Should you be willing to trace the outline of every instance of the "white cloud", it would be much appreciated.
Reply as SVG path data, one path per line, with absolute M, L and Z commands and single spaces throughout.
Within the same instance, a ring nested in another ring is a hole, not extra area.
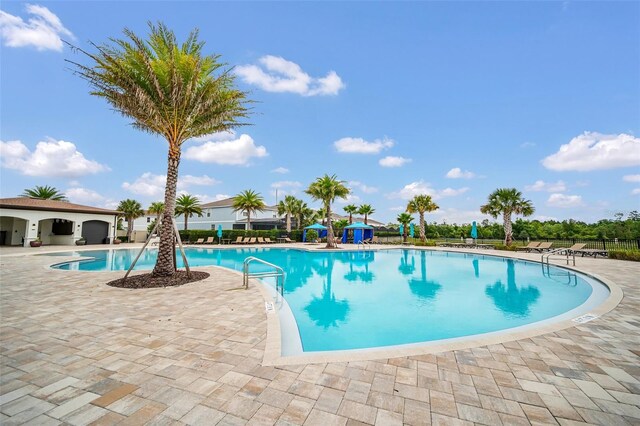
M 315 78 L 304 72 L 298 64 L 277 56 L 267 55 L 258 59 L 259 65 L 252 65 L 236 66 L 235 71 L 246 83 L 255 85 L 268 92 L 286 92 L 299 94 L 304 96 L 327 95 L 337 95 L 340 90 L 346 87 L 335 71 L 329 71 L 325 77 Z
M 191 194 L 199 200 L 200 204 L 204 204 L 212 202 L 230 198 L 232 196 L 225 194 L 217 194 L 213 196 L 206 194 Z M 183 191 L 181 191 L 181 193 L 186 193 Z
M 539 192 L 543 191 L 548 192 L 563 192 L 567 190 L 566 184 L 561 180 L 554 183 L 550 182 L 545 182 L 542 180 L 537 180 L 534 184 L 525 186 L 525 191 Z
M 239 138 L 231 140 L 215 141 L 208 141 L 200 145 L 187 148 L 183 154 L 184 158 L 198 161 L 206 163 L 212 163 L 226 165 L 247 165 L 252 157 L 260 158 L 268 155 L 266 148 L 263 146 L 256 146 L 253 139 L 248 134 L 242 134 Z
M 25 21 L 20 17 L 16 16 L 0 11 L 0 34 L 6 47 L 17 47 L 34 46 L 38 51 L 49 50 L 62 51 L 64 46 L 60 36 L 66 36 L 70 38 L 74 38 L 73 34 L 66 28 L 63 25 L 59 18 L 48 9 L 43 6 L 27 4 L 26 8 L 27 12 L 31 16 Z
M 440 223 L 445 222 L 451 224 L 455 223 L 458 224 L 469 224 L 475 221 L 479 224 L 482 220 L 486 219 L 493 220 L 490 216 L 483 214 L 478 210 L 459 210 L 455 208 L 442 208 L 426 214 L 425 219 L 427 222 L 431 222 L 435 221 Z
M 529 148 L 537 146 L 536 145 L 536 144 L 532 142 L 525 142 L 520 145 L 521 148 L 525 149 Z
M 406 206 L 394 206 L 389 208 L 390 211 L 399 212 L 404 212 L 406 210 Z
M 637 175 L 626 175 L 623 177 L 623 181 L 628 182 L 640 182 L 640 174 L 635 174 Z
M 411 159 L 397 156 L 387 156 L 379 160 L 379 164 L 383 167 L 400 167 L 407 163 L 411 162 L 412 160 Z
M 547 205 L 553 207 L 564 208 L 579 207 L 584 205 L 582 198 L 582 196 L 576 195 L 568 195 L 557 193 L 553 193 L 555 194 L 551 194 L 547 201 Z
M 433 188 L 430 184 L 420 180 L 406 185 L 401 189 L 399 191 L 388 194 L 387 197 L 392 199 L 397 198 L 408 200 L 414 198 L 414 196 L 423 194 L 430 195 L 435 200 L 447 197 L 451 197 L 460 195 L 468 191 L 469 187 L 458 188 L 460 189 L 447 188 L 440 190 Z
M 284 174 L 286 174 L 290 172 L 290 170 L 284 167 L 279 167 L 270 171 L 273 173 Z
M 607 135 L 594 132 L 587 132 L 575 137 L 567 144 L 562 145 L 558 152 L 545 158 L 542 163 L 546 168 L 558 171 L 590 171 L 635 166 L 640 165 L 640 139 L 629 134 Z
M 68 189 L 64 192 L 70 202 L 74 203 L 106 208 L 111 209 L 116 209 L 119 202 L 113 199 L 108 198 L 93 190 L 81 187 L 77 185 Z
M 361 138 L 345 137 L 334 142 L 334 145 L 337 151 L 343 153 L 375 154 L 379 153 L 384 149 L 390 148 L 394 145 L 394 141 L 385 137 L 381 140 L 377 139 L 372 142 L 369 142 Z
M 370 186 L 358 181 L 351 181 L 347 184 L 352 188 L 356 188 L 366 194 L 370 194 L 378 192 L 378 188 Z
M 166 184 L 166 175 L 158 175 L 147 172 L 138 177 L 133 183 L 125 182 L 122 184 L 122 188 L 135 194 L 150 197 L 159 197 L 164 195 Z M 206 175 L 200 176 L 186 175 L 178 179 L 177 188 L 178 193 L 188 193 L 187 188 L 194 186 L 211 186 L 220 182 Z
M 339 204 L 347 204 L 358 203 L 362 201 L 360 197 L 354 194 L 350 194 L 345 198 L 337 198 L 336 201 Z
M 457 168 L 453 168 L 447 172 L 446 176 L 447 178 L 456 179 L 471 179 L 477 176 L 476 175 L 476 174 L 472 172 L 468 171 L 463 171 L 459 168 L 455 167 Z
M 543 215 L 536 215 L 532 217 L 531 220 L 537 220 L 541 222 L 553 220 L 553 221 L 557 221 L 558 219 L 555 217 Z
M 275 189 L 286 188 L 298 188 L 303 187 L 301 183 L 297 181 L 279 181 L 271 184 L 271 187 Z
M 632 196 L 633 195 L 640 195 L 640 188 L 636 188 L 631 191 Z
M 214 142 L 219 141 L 223 141 L 232 140 L 236 137 L 236 133 L 233 129 L 228 131 L 225 131 L 212 133 L 190 139 L 190 141 L 199 142 L 205 142 L 212 141 Z
M 17 170 L 24 175 L 30 176 L 63 177 L 74 178 L 110 170 L 107 166 L 85 158 L 83 154 L 77 150 L 75 144 L 61 140 L 57 141 L 49 138 L 45 141 L 38 142 L 33 153 L 20 141 L 10 141 L 6 142 L 0 141 L 0 154 L 2 167 Z

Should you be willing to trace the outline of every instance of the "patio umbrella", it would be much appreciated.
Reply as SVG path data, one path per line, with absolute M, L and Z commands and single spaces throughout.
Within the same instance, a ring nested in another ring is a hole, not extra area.
M 411 238 L 415 237 L 414 236 L 414 225 L 412 222 L 410 225 L 410 231 L 409 233 Z
M 217 231 L 217 235 L 219 239 L 219 244 L 220 244 L 223 233 L 222 232 L 222 226 L 220 225 L 218 225 Z
M 477 230 L 477 226 L 476 221 L 473 221 L 472 223 L 472 227 L 471 232 L 470 234 L 473 239 L 477 239 L 478 235 Z
M 399 228 L 399 232 L 402 237 L 404 234 L 404 226 L 402 223 Z

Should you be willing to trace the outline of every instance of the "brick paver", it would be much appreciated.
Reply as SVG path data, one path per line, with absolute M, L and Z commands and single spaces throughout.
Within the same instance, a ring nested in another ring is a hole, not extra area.
M 0 251 L 0 423 L 5 424 L 266 424 L 321 425 L 374 424 L 379 425 L 570 424 L 640 425 L 640 263 L 598 259 L 578 259 L 578 267 L 616 283 L 624 291 L 624 300 L 612 311 L 586 324 L 531 338 L 449 352 L 375 360 L 272 367 L 262 365 L 267 329 L 263 295 L 254 287 L 241 291 L 239 275 L 221 269 L 203 268 L 214 273 L 209 279 L 181 287 L 144 290 L 114 289 L 103 284 L 123 274 L 50 270 L 46 265 L 63 259 L 22 254 L 35 252 L 27 250 Z

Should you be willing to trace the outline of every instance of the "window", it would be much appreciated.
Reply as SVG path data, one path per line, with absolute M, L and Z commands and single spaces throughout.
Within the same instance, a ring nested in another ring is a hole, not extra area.
M 215 224 L 211 224 L 211 230 L 215 230 L 216 227 Z
M 151 217 L 147 217 L 147 223 L 150 223 L 151 221 Z
M 238 230 L 245 230 L 245 224 L 233 224 L 233 229 Z
M 207 212 L 207 217 L 210 217 L 211 215 L 211 213 L 209 212 Z

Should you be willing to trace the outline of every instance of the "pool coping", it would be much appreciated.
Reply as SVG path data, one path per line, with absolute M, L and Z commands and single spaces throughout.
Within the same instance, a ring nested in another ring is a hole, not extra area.
M 430 342 L 416 343 L 379 348 L 315 352 L 298 355 L 282 356 L 282 331 L 278 311 L 265 309 L 267 328 L 262 366 L 280 366 L 340 362 L 365 361 L 430 354 L 481 347 L 530 338 L 581 325 L 573 320 L 576 318 L 555 321 L 551 318 L 544 321 L 538 326 L 534 324 L 524 330 L 509 329 L 476 335 L 446 339 Z M 598 281 L 607 287 L 610 293 L 606 300 L 599 305 L 589 310 L 589 314 L 594 315 L 596 320 L 614 309 L 624 298 L 623 290 L 615 283 L 596 274 L 582 270 L 578 267 L 553 263 L 550 265 L 581 273 Z M 459 253 L 515 259 L 541 264 L 542 262 L 523 257 L 511 252 L 495 253 L 479 252 L 467 249 L 447 250 L 431 247 L 382 246 L 369 249 L 377 251 L 397 249 Z M 274 302 L 269 285 L 257 279 L 248 280 L 260 293 L 266 303 Z M 336 250 L 295 246 L 289 245 L 288 247 L 296 250 L 335 252 Z M 241 272 L 221 266 L 211 265 L 197 268 L 219 268 L 241 277 Z M 46 268 L 69 261 L 65 256 L 47 265 Z M 44 255 L 65 250 L 59 249 L 47 252 L 37 252 Z M 287 248 L 287 245 L 272 245 L 268 248 Z M 109 249 L 140 248 L 127 246 Z M 113 273 L 115 271 L 92 271 L 97 272 Z M 343 251 L 359 251 L 350 248 Z M 70 260 L 79 260 L 77 256 Z M 138 273 L 144 273 L 144 271 L 134 271 Z M 68 271 L 57 269 L 64 272 Z

